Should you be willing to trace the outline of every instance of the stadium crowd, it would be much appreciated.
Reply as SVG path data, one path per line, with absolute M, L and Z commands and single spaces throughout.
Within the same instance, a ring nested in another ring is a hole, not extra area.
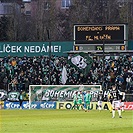
M 94 84 L 102 84 L 102 85 L 104 89 L 109 89 L 110 85 L 116 83 L 118 86 L 120 90 L 130 93 L 133 93 L 133 60 L 132 56 L 126 56 L 126 55 L 121 57 L 119 56 L 113 57 L 109 57 L 105 58 L 104 63 L 104 69 L 103 66 L 103 60 L 97 57 L 93 57 L 93 63 L 90 70 L 85 78 L 82 72 L 81 72 L 77 69 L 69 64 L 68 63 L 66 58 L 64 57 L 57 57 L 53 55 L 52 54 L 51 58 L 45 56 L 31 57 L 30 58 L 25 55 L 26 56 L 20 57 L 14 57 L 8 56 L 0 59 L 0 81 L 1 89 L 3 88 L 9 90 L 7 91 L 14 90 L 19 90 L 17 91 L 23 90 L 28 91 L 29 84 L 34 85 L 46 85 L 50 84 L 54 85 L 58 85 L 62 84 L 61 79 L 63 66 L 65 66 L 66 67 L 68 80 L 67 80 L 66 84 L 70 85 L 89 84 L 87 85 Z

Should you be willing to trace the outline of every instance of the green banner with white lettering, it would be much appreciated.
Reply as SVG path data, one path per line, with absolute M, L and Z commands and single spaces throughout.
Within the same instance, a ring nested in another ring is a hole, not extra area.
M 81 86 L 77 85 L 30 85 L 29 96 L 30 94 L 30 100 L 31 102 L 38 101 L 64 101 L 62 102 L 67 101 L 72 101 L 74 96 L 76 92 L 78 92 L 82 91 L 83 96 L 89 89 L 91 96 L 92 94 L 92 101 L 97 101 L 98 93 L 102 88 L 101 89 L 101 85 L 79 85 Z
M 50 47 L 50 42 L 0 42 L 0 57 L 8 56 L 8 55 L 12 56 L 16 56 L 21 57 L 25 55 L 29 57 L 45 55 L 47 56 L 49 55 Z M 60 56 L 67 56 L 66 51 L 69 51 L 73 49 L 73 42 L 51 42 L 51 55 Z

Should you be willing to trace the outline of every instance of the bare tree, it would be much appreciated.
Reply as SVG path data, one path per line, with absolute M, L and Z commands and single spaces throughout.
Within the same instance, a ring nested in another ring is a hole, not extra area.
M 11 40 L 20 41 L 47 41 L 49 40 L 48 35 L 48 29 L 50 32 L 50 39 L 53 40 L 58 40 L 62 41 L 67 40 L 73 40 L 73 25 L 76 24 L 96 24 L 117 23 L 128 23 L 129 27 L 129 38 L 132 39 L 133 37 L 133 20 L 132 16 L 133 14 L 130 12 L 133 4 L 133 2 L 128 0 L 124 1 L 124 2 L 120 0 L 72 0 L 70 7 L 62 10 L 61 8 L 57 8 L 56 5 L 57 0 L 37 0 L 36 3 L 35 15 L 33 16 L 29 16 L 22 14 L 23 13 L 19 14 L 15 11 L 15 2 L 14 5 L 14 11 L 12 15 L 12 17 L 8 17 L 8 20 L 5 20 L 7 24 L 6 27 L 5 37 L 7 37 L 3 40 L 8 40 L 13 41 Z
M 132 11 L 133 5 L 133 1 L 127 0 L 123 2 L 120 2 L 119 4 L 120 18 L 120 22 L 123 23 L 127 23 L 128 25 L 128 35 L 129 39 L 132 39 L 133 37 L 133 11 L 132 13 L 133 9 Z
M 50 33 L 50 39 L 55 40 L 56 40 L 57 29 L 56 25 L 57 19 L 57 12 L 55 6 L 56 6 L 55 4 L 56 0 L 55 2 L 51 0 L 47 1 L 49 0 L 38 0 L 37 7 L 36 22 L 36 36 L 37 40 L 41 41 L 43 40 L 47 41 L 48 40 L 48 36 L 47 32 L 49 29 Z

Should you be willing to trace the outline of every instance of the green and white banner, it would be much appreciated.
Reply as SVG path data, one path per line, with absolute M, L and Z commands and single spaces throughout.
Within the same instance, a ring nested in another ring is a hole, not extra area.
M 19 101 L 19 97 L 20 93 L 18 92 L 10 92 L 9 91 L 7 100 L 12 101 Z
M 4 101 L 7 97 L 7 91 L 3 89 L 0 89 L 0 101 Z
M 77 85 L 41 85 L 35 86 L 37 85 L 31 85 L 30 88 L 29 92 L 30 98 L 30 100 L 31 102 L 36 101 L 72 101 L 73 99 L 74 94 L 78 91 L 82 91 L 82 92 L 84 96 L 84 92 L 85 94 L 87 90 L 90 90 L 90 92 L 92 96 L 92 101 L 97 101 L 97 99 L 98 93 L 101 88 L 101 86 L 99 85 L 79 85 L 81 86 Z
M 8 92 L 6 90 L 2 89 L 0 89 L 0 101 L 7 101 L 5 100 L 14 101 L 19 101 L 20 92 L 16 91 L 12 91 Z M 24 91 L 22 92 L 23 100 L 28 101 L 29 99 L 29 93 L 28 93 Z
M 50 42 L 0 42 L 0 57 L 8 56 L 8 55 L 21 57 L 25 55 L 30 56 L 28 57 L 37 56 L 44 55 L 48 56 L 49 55 L 50 43 Z M 73 49 L 73 42 L 51 42 L 51 53 L 53 55 L 60 56 L 64 56 L 67 54 L 63 54 L 67 51 L 69 51 Z

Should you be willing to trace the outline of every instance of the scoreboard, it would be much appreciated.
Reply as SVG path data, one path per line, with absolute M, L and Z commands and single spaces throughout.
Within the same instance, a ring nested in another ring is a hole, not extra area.
M 101 45 L 88 45 L 90 46 L 86 45 L 78 45 L 76 46 L 75 44 L 74 49 L 74 51 L 93 51 L 91 50 L 96 51 L 103 51 L 103 46 Z M 106 45 L 104 49 L 106 51 L 122 51 L 126 50 L 126 46 L 124 45 Z
M 107 24 L 105 25 L 74 25 L 74 35 L 75 45 L 85 44 L 83 45 L 92 44 L 103 44 L 103 40 L 105 40 L 105 44 L 118 44 L 116 45 L 121 44 L 119 45 L 126 43 L 123 41 L 127 39 L 126 36 L 126 24 Z
M 96 25 L 89 25 L 79 24 L 75 24 L 74 27 L 74 50 L 79 51 L 96 50 L 103 50 L 103 43 L 104 45 L 104 50 L 126 50 L 127 30 L 127 25 L 125 24 L 114 24 Z

